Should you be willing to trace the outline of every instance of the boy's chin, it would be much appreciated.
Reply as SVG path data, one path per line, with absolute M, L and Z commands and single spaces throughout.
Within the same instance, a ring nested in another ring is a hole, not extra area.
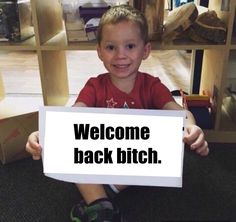
M 138 73 L 126 73 L 123 72 L 119 73 L 110 73 L 112 76 L 113 77 L 117 79 L 128 79 L 132 77 L 136 78 L 134 77 L 136 77 Z

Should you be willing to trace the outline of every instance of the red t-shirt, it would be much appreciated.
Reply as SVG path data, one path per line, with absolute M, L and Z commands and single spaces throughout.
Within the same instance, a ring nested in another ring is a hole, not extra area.
M 158 77 L 154 77 L 148 74 L 139 72 L 137 76 L 133 90 L 128 94 L 119 90 L 116 86 L 113 85 L 111 81 L 108 73 L 102 74 L 96 77 L 90 78 L 87 82 L 77 98 L 75 102 L 81 102 L 85 103 L 89 107 L 96 107 L 119 108 L 126 108 L 149 109 L 161 109 L 166 103 L 174 100 L 170 92 L 165 85 L 163 85 Z

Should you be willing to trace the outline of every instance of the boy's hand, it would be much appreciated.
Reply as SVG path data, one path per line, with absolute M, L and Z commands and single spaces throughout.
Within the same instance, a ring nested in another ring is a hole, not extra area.
M 189 145 L 191 150 L 195 150 L 196 152 L 197 153 L 203 156 L 204 156 L 208 155 L 209 151 L 208 144 L 204 137 L 204 134 L 201 128 L 196 125 L 188 125 L 186 128 L 185 135 L 183 139 L 183 141 Z
M 31 154 L 33 159 L 35 160 L 39 160 L 41 157 L 41 152 L 42 150 L 39 144 L 39 132 L 37 131 L 32 133 L 31 133 L 28 138 L 28 140 L 26 146 L 26 151 L 30 153 Z

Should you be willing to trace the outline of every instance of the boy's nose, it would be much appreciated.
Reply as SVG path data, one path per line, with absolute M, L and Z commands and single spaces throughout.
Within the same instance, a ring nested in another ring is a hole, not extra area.
M 116 51 L 116 55 L 118 58 L 122 58 L 126 56 L 125 49 L 122 47 L 118 47 Z

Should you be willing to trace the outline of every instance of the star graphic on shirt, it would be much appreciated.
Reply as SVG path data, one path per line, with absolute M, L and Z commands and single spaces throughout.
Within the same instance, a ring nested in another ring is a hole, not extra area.
M 123 106 L 123 108 L 129 108 L 128 104 L 127 103 L 126 101 Z
M 117 102 L 114 101 L 113 96 L 110 100 L 106 100 L 107 106 L 107 108 L 114 108 L 117 103 Z

